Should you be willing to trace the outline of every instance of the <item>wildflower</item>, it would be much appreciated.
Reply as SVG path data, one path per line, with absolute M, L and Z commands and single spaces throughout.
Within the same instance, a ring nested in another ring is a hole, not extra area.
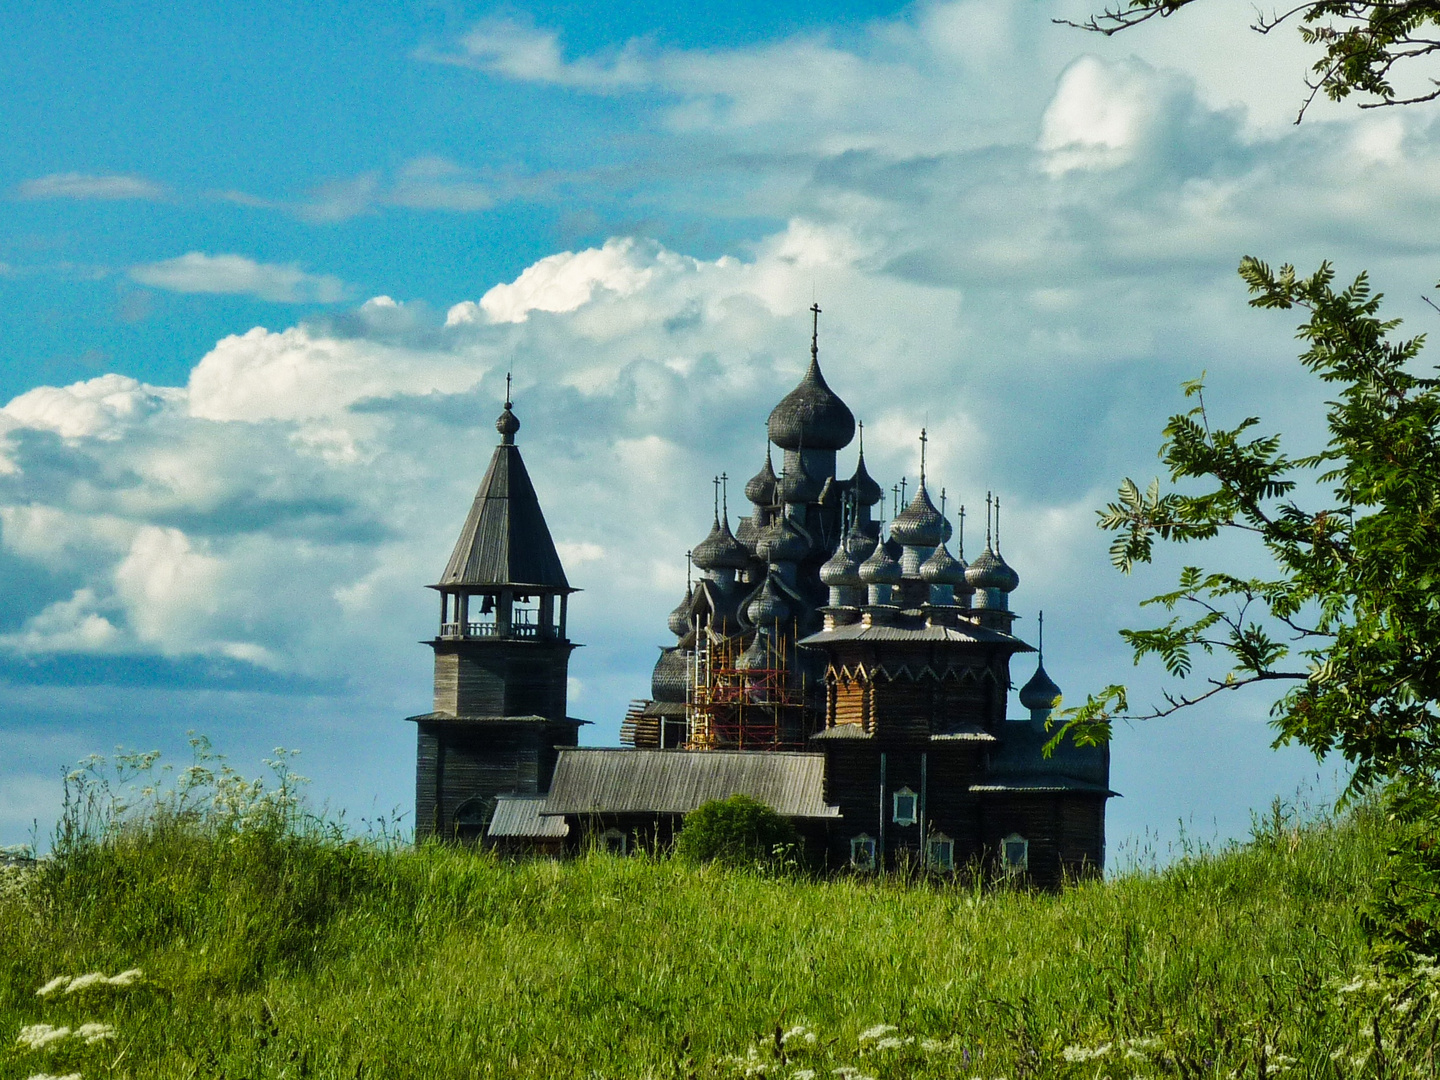
M 64 985 L 64 992 L 67 996 L 95 986 L 127 987 L 132 985 L 144 975 L 140 968 L 123 971 L 114 976 L 107 976 L 102 972 L 93 972 L 72 978 L 60 977 L 48 983 L 41 991 L 43 995 L 68 981 L 68 985 Z
M 875 1049 L 880 1050 L 887 1050 L 896 1049 L 914 1042 L 914 1037 L 901 1038 L 894 1036 L 887 1036 L 878 1040 L 875 1044 Z
M 800 1069 L 791 1074 L 791 1080 L 815 1080 L 816 1074 L 815 1070 L 811 1069 Z
M 781 1042 L 784 1047 L 797 1040 L 808 1045 L 814 1045 L 817 1041 L 817 1035 L 801 1023 L 782 1033 Z
M 57 1076 L 46 1073 L 38 1073 L 31 1076 L 26 1080 L 82 1080 L 81 1073 L 72 1073 L 61 1076 Z
M 67 1027 L 55 1027 L 51 1025 L 42 1023 L 22 1027 L 17 1038 L 17 1044 L 30 1050 L 39 1050 L 50 1044 L 64 1039 L 71 1033 L 71 1029 Z
M 67 985 L 70 981 L 71 977 L 62 975 L 52 979 L 37 990 L 37 996 L 46 997 Z
M 1066 1046 L 1060 1054 L 1066 1062 L 1075 1063 L 1085 1062 L 1105 1056 L 1112 1048 L 1112 1043 L 1104 1043 L 1097 1047 L 1088 1048 L 1077 1045 Z
M 115 1037 L 115 1030 L 112 1025 L 100 1022 L 89 1022 L 76 1029 L 74 1035 L 78 1038 L 83 1038 L 88 1046 Z
M 853 1066 L 842 1066 L 832 1070 L 833 1075 L 840 1077 L 840 1080 L 874 1080 L 874 1078 L 868 1076 Z
M 896 1026 L 881 1023 L 874 1026 L 861 1033 L 858 1037 L 859 1041 L 863 1042 L 880 1039 L 899 1030 Z

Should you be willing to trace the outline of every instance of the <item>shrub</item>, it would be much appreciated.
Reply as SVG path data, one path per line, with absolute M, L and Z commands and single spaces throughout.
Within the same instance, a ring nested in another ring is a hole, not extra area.
M 793 862 L 799 847 L 799 837 L 793 825 L 767 805 L 747 796 L 738 794 L 725 799 L 708 802 L 686 815 L 676 843 L 676 855 L 688 862 L 717 862 L 728 865 L 775 865 Z

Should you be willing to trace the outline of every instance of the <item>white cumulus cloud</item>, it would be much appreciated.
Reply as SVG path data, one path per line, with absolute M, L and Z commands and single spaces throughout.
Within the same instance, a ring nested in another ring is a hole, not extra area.
M 235 254 L 208 255 L 197 251 L 174 258 L 133 267 L 129 271 L 130 278 L 142 284 L 174 292 L 249 295 L 267 301 L 294 303 L 332 303 L 344 299 L 349 291 L 344 282 L 335 276 L 310 274 L 294 264 L 266 264 Z

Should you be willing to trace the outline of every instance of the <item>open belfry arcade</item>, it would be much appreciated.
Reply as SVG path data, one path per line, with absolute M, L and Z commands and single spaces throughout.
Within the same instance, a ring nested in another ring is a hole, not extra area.
M 863 428 L 820 371 L 816 305 L 809 366 L 800 382 L 770 413 L 764 461 L 743 489 L 751 510 L 730 527 L 728 477 L 717 477 L 713 528 L 688 554 L 692 580 L 667 622 L 673 642 L 661 646 L 648 697 L 633 703 L 621 726 L 621 748 L 579 747 L 580 720 L 567 716 L 569 584 L 515 439 L 520 426 L 509 394 L 496 425 L 500 439 L 436 591 L 440 598 L 432 712 L 409 718 L 417 724 L 416 834 L 480 842 L 506 853 L 562 855 L 598 844 L 617 852 L 668 847 L 686 813 L 708 801 L 745 793 L 793 821 L 813 862 L 832 870 L 979 870 L 1018 875 L 1043 888 L 1102 871 L 1109 748 L 1062 744 L 1046 757 L 1047 721 L 1061 694 L 1037 654 L 1034 672 L 1018 694 L 1023 715 L 1007 716 L 1012 657 L 1038 651 L 1015 635 L 1011 600 L 1020 578 L 1001 553 L 999 499 L 986 495 L 983 551 L 966 563 L 963 506 L 952 523 L 926 469 L 926 432 L 920 432 L 921 471 L 912 493 L 904 480 L 887 493 L 865 467 Z M 854 467 L 842 478 L 838 456 L 855 443 Z

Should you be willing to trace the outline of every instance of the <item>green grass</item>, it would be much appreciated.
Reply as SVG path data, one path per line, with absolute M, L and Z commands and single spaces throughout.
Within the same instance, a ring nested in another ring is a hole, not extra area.
M 1364 809 L 1336 822 L 1269 828 L 1252 844 L 1048 896 L 856 880 L 792 880 L 644 858 L 512 863 L 442 847 L 388 849 L 313 828 L 207 828 L 188 818 L 158 819 L 80 841 L 0 897 L 0 1078 L 77 1072 L 86 1077 L 668 1077 L 754 1074 L 895 1077 L 1099 1076 L 1376 1075 L 1369 1016 L 1380 1015 L 1384 1075 L 1401 1075 L 1405 1039 L 1425 1076 L 1418 1033 L 1396 1027 L 1392 984 L 1357 984 L 1339 994 L 1365 959 L 1359 912 L 1382 865 L 1387 827 L 1378 813 Z M 116 1036 L 89 1046 L 71 1036 L 35 1052 L 12 1045 L 22 1025 L 76 1026 L 90 1020 L 112 1024 Z M 36 996 L 51 977 L 141 968 L 138 984 Z M 1433 980 L 1424 978 L 1408 1024 L 1434 1013 Z M 799 1031 L 776 1053 L 776 1028 Z M 1109 1042 L 1110 1051 L 1086 1061 L 1072 1060 Z M 897 1030 L 860 1037 L 881 1023 Z

